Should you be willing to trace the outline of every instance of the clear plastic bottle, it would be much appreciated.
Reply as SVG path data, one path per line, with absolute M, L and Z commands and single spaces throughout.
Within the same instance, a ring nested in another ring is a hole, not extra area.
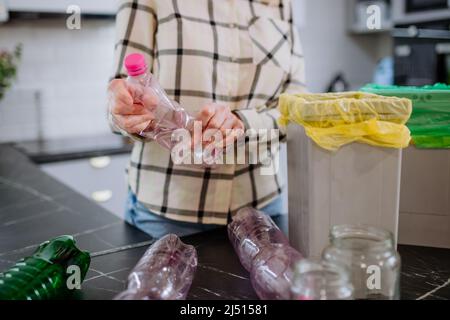
M 251 271 L 253 260 L 263 247 L 269 244 L 282 244 L 289 245 L 289 242 L 287 238 L 270 217 L 252 208 L 243 208 L 233 217 L 232 221 L 228 226 L 228 232 L 229 238 L 239 258 L 241 263 L 247 271 Z
M 193 246 L 184 244 L 176 235 L 171 234 L 163 237 L 153 244 L 145 253 L 134 268 L 128 277 L 127 289 L 115 297 L 115 300 L 182 300 L 186 298 L 194 277 L 197 264 L 197 255 L 196 250 Z
M 139 134 L 142 138 L 154 140 L 163 147 L 170 150 L 178 143 L 173 137 L 173 133 L 177 130 L 186 130 L 191 134 L 193 133 L 195 120 L 188 112 L 175 101 L 170 99 L 155 77 L 148 71 L 148 67 L 143 54 L 134 53 L 128 55 L 125 59 L 124 64 L 128 74 L 127 85 L 133 89 L 134 95 L 133 99 L 135 103 L 140 104 L 148 108 L 156 118 Z M 195 151 L 186 153 L 185 157 L 189 157 L 193 164 L 213 164 L 219 154 L 219 150 L 212 148 L 203 150 L 200 146 L 196 146 Z M 206 150 L 212 150 L 207 153 Z M 184 161 L 184 158 L 179 160 Z
M 262 247 L 259 254 L 255 257 L 250 275 L 251 281 L 254 289 L 260 299 L 265 300 L 289 300 L 291 297 L 292 280 L 294 276 L 294 268 L 296 263 L 302 259 L 301 254 L 291 247 L 284 244 L 273 244 Z
M 401 259 L 395 248 L 393 237 L 391 233 L 386 230 L 369 226 L 357 225 L 339 225 L 332 228 L 330 234 L 330 239 L 331 243 L 324 251 L 322 256 L 325 261 L 345 267 L 350 271 L 351 281 L 354 288 L 354 299 L 381 300 L 394 300 L 399 299 L 399 288 Z
M 297 264 L 295 268 L 295 273 L 291 292 L 292 292 L 292 300 L 353 300 L 353 289 L 348 272 L 345 268 L 325 261 L 315 261 L 304 259 Z
M 251 282 L 259 298 L 265 300 L 288 300 L 291 296 L 291 287 L 295 264 L 302 259 L 302 255 L 290 246 L 287 238 L 277 226 L 270 217 L 261 212 L 251 208 L 244 208 L 237 213 L 233 220 L 228 226 L 228 234 L 234 248 L 242 264 L 250 273 Z

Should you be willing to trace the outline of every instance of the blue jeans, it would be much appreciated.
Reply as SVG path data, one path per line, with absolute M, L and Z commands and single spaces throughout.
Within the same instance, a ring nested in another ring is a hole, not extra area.
M 154 238 L 160 238 L 167 234 L 172 233 L 181 237 L 219 228 L 224 226 L 216 225 L 207 225 L 198 223 L 194 223 L 175 221 L 151 212 L 141 203 L 137 199 L 135 195 L 132 191 L 129 191 L 126 205 L 125 220 L 130 224 L 140 229 Z M 283 214 L 283 201 L 281 195 L 268 205 L 260 210 L 273 217 Z

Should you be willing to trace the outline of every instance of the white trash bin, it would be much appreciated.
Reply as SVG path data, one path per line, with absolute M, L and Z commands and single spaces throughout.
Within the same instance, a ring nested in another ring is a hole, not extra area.
M 287 156 L 288 160 L 289 233 L 291 245 L 307 257 L 318 258 L 329 242 L 329 230 L 333 225 L 344 224 L 366 224 L 387 229 L 394 234 L 394 239 L 397 244 L 402 149 L 397 149 L 374 147 L 366 144 L 354 143 L 345 146 L 334 153 L 321 148 L 306 136 L 303 127 L 291 123 L 288 127 Z

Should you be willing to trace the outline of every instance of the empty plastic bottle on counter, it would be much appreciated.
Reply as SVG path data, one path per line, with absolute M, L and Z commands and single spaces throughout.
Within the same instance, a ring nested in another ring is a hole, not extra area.
M 127 289 L 115 297 L 115 300 L 184 300 L 186 297 L 192 283 L 194 277 L 197 264 L 197 255 L 196 250 L 193 246 L 184 244 L 176 235 L 172 234 L 165 236 L 153 244 L 145 253 L 134 268 L 128 277 Z
M 252 208 L 243 208 L 233 217 L 232 221 L 228 226 L 228 232 L 229 238 L 239 258 L 241 263 L 247 271 L 251 271 L 253 260 L 263 247 L 269 244 L 282 244 L 289 245 L 289 242 L 287 238 L 270 217 Z
M 290 246 L 287 238 L 270 217 L 261 212 L 251 208 L 244 208 L 239 211 L 228 226 L 228 232 L 229 238 L 243 266 L 250 272 L 251 282 L 259 298 L 265 300 L 288 300 L 291 296 L 291 288 L 295 264 L 302 259 L 302 255 Z
M 134 96 L 133 98 L 135 103 L 140 104 L 148 108 L 153 114 L 155 118 L 139 135 L 145 138 L 154 140 L 163 147 L 171 150 L 177 142 L 172 139 L 173 134 L 176 130 L 183 129 L 193 132 L 195 119 L 189 115 L 187 111 L 176 102 L 170 99 L 155 77 L 148 71 L 148 67 L 143 54 L 134 53 L 127 56 L 124 63 L 128 73 L 127 84 L 133 88 Z M 203 164 L 207 161 L 208 164 L 212 164 L 216 158 L 218 154 L 216 149 L 209 148 L 207 152 L 197 148 L 193 153 L 185 156 L 190 156 L 192 161 L 197 164 Z
M 72 236 L 61 236 L 42 243 L 32 256 L 24 258 L 18 262 L 11 268 L 0 275 L 0 300 L 36 300 L 57 299 L 62 298 L 72 289 L 79 288 L 88 270 L 90 263 L 90 254 L 79 250 L 76 246 Z M 70 275 L 74 275 L 73 281 L 69 281 Z M 77 285 L 76 281 L 80 281 Z

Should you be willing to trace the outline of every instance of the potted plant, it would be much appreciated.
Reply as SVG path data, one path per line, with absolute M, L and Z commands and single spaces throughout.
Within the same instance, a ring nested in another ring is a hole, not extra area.
M 14 78 L 16 76 L 18 63 L 20 58 L 22 49 L 21 45 L 18 45 L 13 52 L 4 51 L 0 51 L 0 100 L 2 99 L 6 91 L 11 85 Z

